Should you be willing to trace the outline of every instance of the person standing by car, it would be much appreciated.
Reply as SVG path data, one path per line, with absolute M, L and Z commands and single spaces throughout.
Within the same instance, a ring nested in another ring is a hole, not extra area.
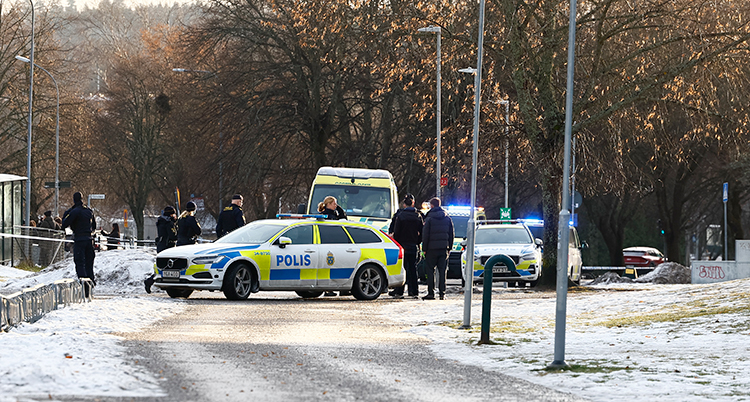
M 423 231 L 422 246 L 425 253 L 425 268 L 428 277 L 427 282 L 428 291 L 427 295 L 422 298 L 425 300 L 434 300 L 435 274 L 435 268 L 437 268 L 439 297 L 443 301 L 446 287 L 446 271 L 448 255 L 450 249 L 453 243 L 454 233 L 454 228 L 451 218 L 441 206 L 440 199 L 434 198 L 430 200 L 431 209 L 427 212 Z
M 156 222 L 157 230 L 156 247 L 157 253 L 169 248 L 176 246 L 177 236 L 177 230 L 176 226 L 177 218 L 175 209 L 171 206 L 166 206 Z M 151 293 L 151 288 L 154 283 L 155 274 L 152 273 L 149 277 L 144 280 L 145 289 L 147 293 Z
M 403 201 L 405 208 L 401 210 L 394 219 L 392 224 L 393 230 L 393 238 L 404 248 L 404 257 L 403 261 L 406 274 L 406 283 L 408 287 L 408 293 L 409 297 L 418 297 L 419 293 L 417 278 L 416 263 L 420 243 L 422 242 L 422 234 L 424 222 L 421 215 L 413 206 L 414 199 L 407 196 Z M 402 286 L 394 289 L 391 295 L 395 298 L 403 298 L 404 286 Z
M 64 213 L 62 221 L 62 230 L 70 227 L 74 235 L 74 247 L 73 252 L 76 271 L 78 278 L 89 278 L 95 286 L 93 267 L 95 257 L 92 234 L 95 230 L 96 226 L 92 210 L 82 204 L 82 194 L 76 191 L 73 196 L 74 206 Z
M 326 215 L 326 219 L 332 219 L 336 220 L 341 219 L 347 219 L 347 216 L 345 212 L 337 203 L 337 199 L 332 196 L 326 196 L 324 201 L 318 204 L 318 212 Z
M 245 225 L 246 223 L 242 209 L 243 199 L 242 195 L 238 194 L 234 194 L 230 205 L 224 208 L 217 220 L 216 230 L 217 238 L 220 238 L 234 230 Z
M 177 218 L 175 209 L 171 206 L 166 206 L 157 220 L 156 225 L 157 229 L 156 248 L 157 253 L 175 246 L 177 239 L 177 231 L 176 226 Z
M 198 236 L 201 234 L 201 228 L 195 217 L 196 204 L 190 200 L 186 205 L 185 211 L 182 212 L 177 222 L 177 239 L 176 246 L 195 244 Z

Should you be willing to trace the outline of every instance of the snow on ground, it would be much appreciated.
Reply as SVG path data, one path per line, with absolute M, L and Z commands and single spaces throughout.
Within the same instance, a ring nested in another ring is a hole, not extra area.
M 94 301 L 88 303 L 74 304 L 51 312 L 34 324 L 24 323 L 6 333 L 0 333 L 0 402 L 39 400 L 49 400 L 48 395 L 102 396 L 117 397 L 159 396 L 164 394 L 152 374 L 141 371 L 133 362 L 139 357 L 125 355 L 126 350 L 119 342 L 122 338 L 112 334 L 137 331 L 154 322 L 182 310 L 184 302 L 146 296 L 143 281 L 153 270 L 155 254 L 134 250 L 117 250 L 97 253 L 95 260 L 96 285 Z M 74 264 L 70 257 L 36 274 L 0 265 L 0 294 L 8 295 L 22 288 L 66 278 L 76 278 Z M 20 272 L 24 272 L 28 276 L 21 277 Z
M 410 331 L 433 340 L 432 349 L 440 357 L 480 366 L 598 401 L 660 400 L 665 401 L 750 400 L 750 384 L 750 278 L 711 285 L 678 285 L 622 284 L 596 286 L 568 294 L 566 323 L 565 360 L 573 370 L 552 372 L 544 370 L 554 359 L 556 297 L 554 292 L 544 294 L 505 288 L 501 299 L 492 300 L 490 338 L 497 345 L 476 345 L 480 337 L 482 301 L 475 298 L 472 304 L 472 330 L 457 329 L 463 322 L 463 298 L 433 303 L 390 303 L 383 313 L 413 326 Z
M 438 356 L 483 367 L 598 401 L 662 400 L 666 401 L 715 400 L 750 400 L 750 279 L 710 285 L 658 285 L 647 283 L 613 283 L 586 287 L 568 293 L 565 353 L 565 360 L 573 369 L 569 371 L 549 372 L 543 370 L 554 358 L 555 294 L 516 289 L 494 288 L 491 338 L 496 345 L 478 345 L 482 305 L 480 297 L 476 294 L 471 308 L 472 330 L 457 329 L 463 318 L 463 296 L 451 293 L 446 301 L 403 300 L 383 304 L 383 315 L 411 326 L 408 331 L 432 339 L 432 348 Z M 0 335 L 0 402 L 22 400 L 47 399 L 47 394 L 114 397 L 163 396 L 158 379 L 133 364 L 138 356 L 127 356 L 115 333 L 138 331 L 155 321 L 183 310 L 185 302 L 146 295 L 141 281 L 153 271 L 154 252 L 118 250 L 97 253 L 95 264 L 97 285 L 93 302 L 74 305 L 49 313 L 35 324 L 24 324 Z M 0 267 L 0 294 L 7 295 L 16 289 L 74 276 L 73 261 L 69 259 L 39 273 L 26 276 L 11 267 Z

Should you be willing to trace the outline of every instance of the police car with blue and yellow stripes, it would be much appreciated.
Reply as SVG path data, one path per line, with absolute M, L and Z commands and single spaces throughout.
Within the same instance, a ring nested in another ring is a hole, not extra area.
M 271 219 L 254 221 L 226 235 L 213 243 L 183 246 L 167 249 L 157 255 L 155 267 L 155 286 L 163 289 L 172 297 L 188 297 L 196 290 L 222 291 L 228 299 L 241 300 L 258 291 L 293 291 L 303 298 L 319 297 L 324 291 L 349 291 L 358 300 L 373 300 L 389 288 L 401 286 L 406 282 L 403 267 L 403 249 L 386 234 L 367 224 L 341 220 L 324 220 L 314 215 L 280 215 L 279 217 L 295 217 L 303 219 Z

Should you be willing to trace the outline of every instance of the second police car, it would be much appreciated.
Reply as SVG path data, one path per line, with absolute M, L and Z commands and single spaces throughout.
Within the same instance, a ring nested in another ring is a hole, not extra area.
M 477 226 L 475 237 L 473 280 L 477 281 L 484 277 L 484 265 L 492 256 L 503 254 L 511 258 L 515 265 L 515 269 L 510 268 L 500 261 L 493 266 L 493 279 L 508 282 L 512 284 L 522 284 L 529 283 L 532 287 L 536 284 L 542 273 L 542 239 L 535 239 L 529 229 L 522 221 L 506 221 L 498 224 L 483 224 Z M 468 261 L 465 250 L 461 257 L 464 264 Z
M 164 289 L 172 297 L 188 297 L 196 290 L 222 291 L 228 299 L 245 299 L 252 293 L 260 291 L 294 291 L 301 297 L 318 297 L 325 291 L 350 291 L 358 300 L 372 300 L 390 288 L 404 285 L 405 279 L 403 264 L 403 248 L 385 234 L 369 225 L 345 220 L 339 221 L 316 219 L 266 219 L 252 222 L 211 243 L 176 247 L 165 250 L 157 255 L 155 270 L 155 286 Z

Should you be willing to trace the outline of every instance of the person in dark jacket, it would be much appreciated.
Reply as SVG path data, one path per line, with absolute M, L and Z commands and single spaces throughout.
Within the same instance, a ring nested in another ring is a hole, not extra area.
M 177 224 L 177 239 L 176 246 L 195 244 L 198 236 L 201 234 L 201 228 L 195 217 L 196 204 L 190 200 L 186 205 L 186 207 L 178 219 Z
M 245 225 L 246 221 L 242 210 L 243 198 L 240 194 L 235 194 L 232 198 L 231 204 L 223 209 L 223 210 L 219 215 L 217 222 L 216 231 L 217 237 L 220 238 L 234 230 Z
M 326 196 L 324 201 L 318 204 L 318 212 L 326 215 L 326 219 L 331 219 L 335 220 L 342 219 L 347 219 L 347 216 L 345 212 L 337 203 L 337 199 L 332 196 Z
M 157 253 L 175 246 L 177 239 L 177 231 L 176 226 L 177 218 L 175 209 L 171 206 L 166 206 L 161 215 L 157 218 L 156 225 L 157 229 L 156 248 Z
M 49 210 L 44 212 L 44 217 L 42 221 L 40 222 L 39 226 L 40 228 L 44 228 L 52 230 L 61 230 L 61 228 L 59 224 L 52 218 L 52 211 L 49 211 Z
M 62 230 L 70 227 L 74 235 L 74 261 L 78 278 L 89 278 L 95 286 L 93 267 L 95 254 L 94 250 L 92 233 L 96 227 L 95 221 L 92 210 L 82 204 L 82 195 L 79 191 L 73 194 L 74 206 L 64 213 L 62 223 Z
M 437 197 L 430 200 L 431 209 L 427 212 L 423 231 L 422 246 L 425 253 L 425 267 L 428 278 L 427 283 L 428 291 L 427 295 L 422 298 L 425 300 L 434 300 L 435 272 L 437 266 L 438 278 L 438 287 L 440 299 L 444 299 L 446 284 L 445 285 L 448 254 L 453 243 L 454 231 L 452 220 L 445 210 L 440 207 L 440 201 Z
M 404 248 L 404 256 L 403 261 L 406 274 L 406 282 L 408 286 L 408 293 L 409 297 L 418 297 L 419 291 L 418 286 L 416 264 L 417 257 L 419 250 L 419 246 L 422 241 L 422 234 L 424 222 L 421 215 L 413 206 L 414 199 L 407 196 L 403 202 L 405 206 L 394 219 L 391 225 L 393 228 L 393 238 Z M 395 298 L 403 298 L 404 286 L 393 289 L 392 296 Z
M 156 247 L 157 253 L 176 245 L 177 237 L 177 230 L 176 226 L 177 218 L 175 209 L 171 206 L 166 206 L 156 222 L 157 230 Z M 144 282 L 145 289 L 147 293 L 151 293 L 151 288 L 154 283 L 155 274 L 151 274 Z
M 102 229 L 101 234 L 107 238 L 107 250 L 116 250 L 120 242 L 120 232 L 118 223 L 112 223 L 112 231 L 108 233 L 103 230 Z

